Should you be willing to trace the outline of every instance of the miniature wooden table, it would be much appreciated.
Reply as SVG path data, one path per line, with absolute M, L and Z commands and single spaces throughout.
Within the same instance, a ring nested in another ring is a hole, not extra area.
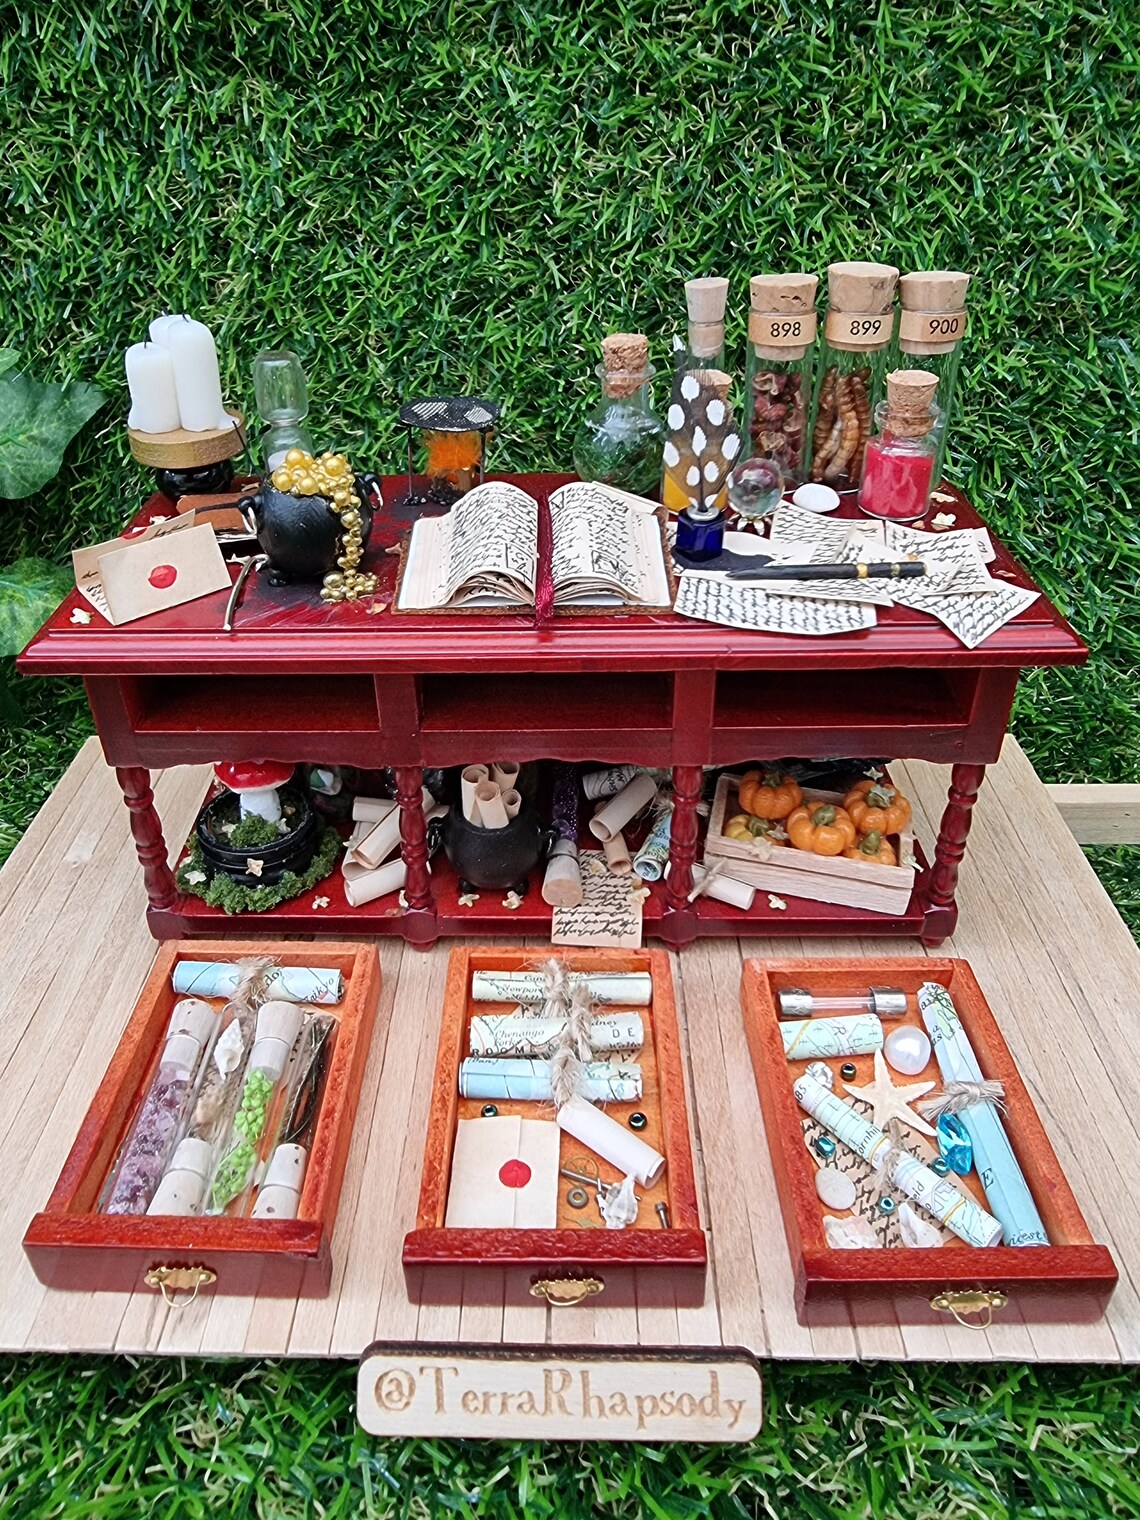
M 533 889 L 513 913 L 486 891 L 474 908 L 458 904 L 456 876 L 441 857 L 429 867 L 421 791 L 423 769 L 490 759 L 626 762 L 673 769 L 672 871 L 645 905 L 645 929 L 677 947 L 704 935 L 918 934 L 927 945 L 939 945 L 954 928 L 959 869 L 984 768 L 998 758 L 1021 668 L 1082 663 L 1088 649 L 1044 596 L 972 652 L 934 619 L 905 608 L 880 609 L 877 628 L 822 638 L 750 633 L 663 615 L 564 614 L 537 628 L 533 614 L 393 614 L 397 558 L 390 550 L 410 526 L 397 509 L 408 478 L 389 477 L 366 563 L 382 575 L 376 596 L 356 604 L 321 604 L 313 586 L 271 587 L 263 576 L 248 587 L 231 634 L 221 632 L 224 592 L 116 629 L 99 616 L 75 624 L 71 612 L 88 605 L 73 592 L 19 658 L 24 674 L 83 676 L 105 757 L 116 770 L 146 882 L 150 928 L 157 938 L 221 932 L 236 922 L 176 888 L 152 792 L 150 769 L 211 760 L 264 759 L 393 768 L 401 810 L 407 910 L 386 899 L 356 910 L 347 905 L 338 872 L 319 888 L 330 904 L 316 912 L 309 894 L 266 913 L 241 915 L 241 932 L 396 933 L 423 947 L 442 935 L 548 935 L 550 911 Z M 949 763 L 954 768 L 933 858 L 902 917 L 797 900 L 775 913 L 761 892 L 750 915 L 703 898 L 689 903 L 703 768 L 786 756 L 884 756 Z M 1024 586 L 1033 582 L 997 541 L 993 574 Z M 572 477 L 551 474 L 509 477 L 538 497 Z M 961 494 L 948 487 L 958 528 L 980 522 Z M 157 495 L 138 518 L 141 525 L 173 509 Z

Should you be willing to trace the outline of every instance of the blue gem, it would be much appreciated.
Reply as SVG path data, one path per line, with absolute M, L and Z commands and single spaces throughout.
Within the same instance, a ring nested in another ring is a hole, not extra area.
M 958 1175 L 964 1176 L 970 1171 L 973 1160 L 973 1148 L 969 1135 L 961 1121 L 956 1115 L 944 1112 L 937 1120 L 937 1138 L 939 1149 L 950 1169 Z
M 946 1176 L 949 1172 L 950 1168 L 944 1157 L 939 1156 L 930 1161 L 930 1170 L 940 1177 Z
M 817 1154 L 826 1159 L 833 1157 L 836 1151 L 836 1143 L 830 1136 L 825 1135 L 817 1137 L 812 1143 Z
M 889 1196 L 881 1196 L 878 1202 L 878 1206 L 879 1212 L 885 1216 L 889 1216 L 895 1212 L 896 1206 L 895 1200 Z

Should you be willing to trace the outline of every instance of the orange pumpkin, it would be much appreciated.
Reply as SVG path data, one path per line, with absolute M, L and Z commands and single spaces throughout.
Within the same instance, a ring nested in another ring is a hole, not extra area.
M 896 854 L 892 846 L 879 830 L 873 830 L 865 835 L 854 845 L 844 851 L 845 857 L 853 860 L 892 866 L 897 864 Z
M 802 801 L 802 790 L 791 776 L 776 770 L 767 770 L 763 774 L 758 770 L 750 770 L 742 777 L 739 787 L 739 804 L 746 811 L 757 817 L 772 820 L 784 820 Z
M 737 813 L 726 822 L 723 830 L 724 836 L 746 843 L 759 839 L 765 839 L 772 845 L 786 845 L 787 839 L 782 824 L 743 813 Z
M 829 804 L 797 807 L 788 817 L 785 825 L 792 843 L 798 849 L 824 856 L 838 856 L 855 843 L 857 835 L 854 823 L 845 809 Z
M 897 834 L 910 822 L 912 811 L 910 801 L 895 788 L 881 780 L 865 779 L 849 791 L 844 801 L 844 807 L 850 815 L 860 835 L 875 832 L 886 834 Z

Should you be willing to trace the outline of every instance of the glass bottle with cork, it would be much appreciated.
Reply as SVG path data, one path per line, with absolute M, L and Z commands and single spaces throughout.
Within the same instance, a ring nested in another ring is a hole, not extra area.
M 915 271 L 902 276 L 898 284 L 900 305 L 897 344 L 898 364 L 903 367 L 918 360 L 924 368 L 938 377 L 937 405 L 942 419 L 937 429 L 932 484 L 936 487 L 941 479 L 948 431 L 967 317 L 965 306 L 966 292 L 972 276 L 959 271 Z
M 729 281 L 721 277 L 703 277 L 686 281 L 685 286 L 688 321 L 686 345 L 678 353 L 674 384 L 674 395 L 667 419 L 668 431 L 664 453 L 661 500 L 671 512 L 680 512 L 703 495 L 698 490 L 700 470 L 693 454 L 690 435 L 679 415 L 676 392 L 678 382 L 690 375 L 695 384 L 689 387 L 696 396 L 697 388 L 714 390 L 725 406 L 727 420 L 731 423 L 731 376 L 725 369 L 725 312 Z M 722 484 L 713 495 L 712 504 L 719 510 L 727 501 L 727 489 Z
M 840 491 L 858 488 L 862 474 L 864 449 L 871 432 L 873 409 L 881 397 L 894 327 L 894 301 L 899 269 L 875 262 L 836 262 L 828 267 L 828 309 L 817 363 L 811 422 L 811 480 L 825 483 Z
M 869 515 L 900 522 L 913 522 L 925 515 L 929 502 L 941 413 L 933 401 L 940 382 L 936 373 L 920 370 L 897 370 L 886 377 L 887 399 L 876 408 L 875 420 L 878 433 L 867 442 L 859 499 L 860 508 Z
M 603 363 L 595 370 L 601 380 L 602 396 L 596 409 L 581 423 L 573 442 L 572 455 L 576 471 L 583 480 L 599 481 L 636 494 L 651 495 L 660 483 L 665 426 L 651 410 L 650 384 L 656 372 L 648 360 L 648 339 L 640 333 L 614 333 L 602 340 Z
M 812 368 L 817 322 L 814 304 L 819 279 L 815 274 L 791 273 L 754 276 L 750 282 L 750 303 L 745 379 L 745 399 L 750 455 L 771 459 L 779 466 L 786 487 L 797 486 L 807 478 L 807 422 L 811 402 Z

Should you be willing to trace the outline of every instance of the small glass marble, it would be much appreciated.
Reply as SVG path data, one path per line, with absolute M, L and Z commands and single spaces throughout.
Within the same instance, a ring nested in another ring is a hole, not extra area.
M 764 457 L 753 457 L 737 465 L 728 477 L 728 497 L 730 506 L 745 523 L 756 523 L 773 511 L 784 493 L 785 477 L 778 460 Z

